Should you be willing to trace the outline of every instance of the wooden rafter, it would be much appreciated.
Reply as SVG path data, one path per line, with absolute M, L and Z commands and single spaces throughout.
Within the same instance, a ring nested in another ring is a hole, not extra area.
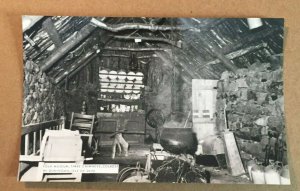
M 114 54 L 113 54 L 102 54 L 101 57 L 116 57 L 125 58 L 129 58 L 127 59 L 132 58 L 128 55 Z M 138 56 L 135 58 L 140 59 L 151 58 L 155 58 L 155 56 L 153 55 L 147 55 L 143 56 Z
M 128 40 L 132 40 L 139 39 L 145 41 L 155 41 L 167 43 L 177 47 L 180 48 L 182 47 L 182 41 L 175 41 L 165 38 L 153 37 L 149 37 L 133 36 L 116 36 L 118 35 L 114 36 L 115 39 Z
M 76 33 L 62 46 L 57 49 L 42 63 L 41 64 L 41 70 L 44 71 L 48 70 L 49 68 L 64 56 L 80 42 L 88 36 L 96 29 L 94 26 L 90 25 L 86 25 L 86 26 L 82 28 L 79 32 Z
M 187 30 L 196 32 L 200 32 L 201 30 L 197 28 L 193 27 L 181 26 L 161 25 L 157 25 L 140 23 L 130 23 L 116 24 L 114 25 L 110 24 L 106 24 L 94 18 L 92 18 L 91 21 L 92 24 L 103 29 L 108 30 L 112 32 L 117 32 L 125 30 L 133 30 L 131 29 L 137 30 L 135 29 L 141 30 L 160 31 L 180 30 Z
M 104 50 L 115 51 L 131 51 L 136 52 L 151 51 L 167 51 L 171 49 L 163 48 L 156 48 L 152 47 L 142 48 L 135 48 L 119 47 L 105 47 Z
M 57 84 L 61 84 L 66 77 L 71 78 L 73 76 L 84 67 L 90 63 L 90 61 L 91 61 L 99 55 L 96 52 L 92 51 L 91 51 L 87 53 L 86 54 L 85 56 L 81 58 L 73 64 L 67 69 L 62 74 L 55 78 L 54 83 Z
M 283 31 L 282 28 L 278 27 L 271 27 L 273 28 L 268 28 L 261 31 L 255 32 L 248 35 L 239 40 L 238 42 L 231 45 L 225 46 L 227 47 L 222 48 L 222 53 L 224 54 L 228 54 L 241 48 L 247 44 L 253 44 L 253 43 L 264 39 L 265 38 L 269 37 L 269 36 L 280 32 Z
M 211 43 L 210 43 L 205 39 L 200 37 L 198 38 L 201 43 L 208 48 L 209 48 L 210 51 L 222 62 L 223 62 L 224 66 L 229 70 L 235 73 L 238 68 L 234 65 L 235 64 L 231 62 L 231 60 L 226 57 L 222 52 L 220 48 L 216 46 Z
M 259 49 L 266 47 L 267 47 L 267 43 L 263 43 L 256 45 L 247 47 L 247 48 L 236 51 L 233 52 L 226 55 L 226 58 L 230 60 L 231 60 L 244 55 L 250 52 L 252 52 Z M 210 61 L 206 63 L 196 70 L 198 71 L 209 65 L 217 64 L 221 62 L 221 60 L 217 59 Z

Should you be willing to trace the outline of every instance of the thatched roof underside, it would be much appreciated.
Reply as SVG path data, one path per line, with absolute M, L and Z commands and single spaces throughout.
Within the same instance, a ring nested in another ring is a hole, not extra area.
M 282 54 L 283 40 L 283 20 L 273 19 L 263 19 L 263 26 L 258 29 L 252 30 L 249 29 L 246 19 L 189 19 L 185 18 L 181 19 L 161 18 L 95 18 L 108 26 L 123 27 L 122 30 L 114 31 L 107 28 L 97 26 L 91 22 L 92 17 L 80 17 L 55 16 L 51 17 L 44 17 L 35 23 L 31 28 L 24 31 L 24 56 L 27 60 L 31 60 L 44 69 L 48 76 L 54 80 L 66 73 L 73 72 L 73 65 L 79 66 L 81 60 L 90 54 L 97 52 L 97 57 L 101 60 L 115 60 L 120 63 L 120 59 L 131 61 L 133 51 L 137 58 L 143 63 L 151 63 L 151 60 L 160 59 L 170 59 L 175 66 L 181 68 L 183 75 L 190 78 L 219 79 L 222 72 L 229 69 L 228 64 L 232 64 L 235 68 L 243 68 L 248 67 L 256 61 L 264 62 L 268 62 L 275 57 Z M 135 25 L 144 24 L 148 26 L 156 26 L 163 27 L 168 26 L 181 27 L 180 29 L 168 30 L 153 30 L 130 28 L 125 27 Z M 138 37 L 145 38 L 142 42 L 137 43 L 133 40 Z M 125 39 L 124 37 L 133 37 L 133 39 Z M 228 59 L 227 65 L 224 62 Z M 193 29 L 183 29 L 184 27 Z

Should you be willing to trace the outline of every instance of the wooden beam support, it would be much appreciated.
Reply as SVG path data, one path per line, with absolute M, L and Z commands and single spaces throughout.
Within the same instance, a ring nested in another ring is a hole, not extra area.
M 239 40 L 238 42 L 231 45 L 229 45 L 225 47 L 221 50 L 223 54 L 228 54 L 241 48 L 245 46 L 245 44 L 253 44 L 253 43 L 264 39 L 265 38 L 269 37 L 270 35 L 277 34 L 284 31 L 283 30 L 281 27 L 275 27 L 273 28 L 268 28 L 261 31 L 253 32 Z
M 91 23 L 100 28 L 105 29 L 103 30 L 108 30 L 112 32 L 117 32 L 125 30 L 141 30 L 160 31 L 181 30 L 187 30 L 196 32 L 200 32 L 201 30 L 197 28 L 193 27 L 180 26 L 162 25 L 158 25 L 139 23 L 130 23 L 116 24 L 114 25 L 110 24 L 106 24 L 94 18 L 92 18 L 91 21 Z
M 113 57 L 128 58 L 126 59 L 132 58 L 128 55 L 124 55 L 114 54 L 102 54 L 101 57 Z M 146 56 L 141 56 L 135 57 L 138 59 L 153 58 L 157 57 L 158 56 L 150 55 L 144 55 Z
M 256 50 L 267 47 L 267 43 L 262 43 L 260 44 L 248 47 L 244 49 L 239 50 L 228 54 L 226 56 L 227 59 L 231 60 L 244 55 L 255 50 Z M 196 70 L 198 71 L 207 66 L 207 65 L 211 65 L 220 63 L 221 61 L 220 59 L 217 59 L 210 61 L 206 63 Z
M 118 35 L 114 36 L 115 39 L 128 40 L 134 40 L 139 39 L 143 41 L 154 41 L 163 42 L 169 44 L 170 44 L 179 48 L 183 47 L 182 46 L 182 41 L 174 41 L 169 39 L 156 37 L 148 37 L 132 36 L 116 36 Z
M 105 47 L 104 50 L 115 51 L 131 51 L 136 52 L 151 51 L 167 51 L 171 49 L 163 48 L 147 48 L 149 47 L 145 48 L 135 48 L 119 47 Z
M 73 76 L 84 67 L 90 63 L 90 61 L 97 57 L 98 55 L 97 53 L 90 51 L 92 52 L 88 52 L 85 56 L 81 58 L 69 67 L 66 71 L 56 78 L 55 77 L 54 83 L 60 85 L 65 82 L 64 80 L 66 77 L 71 78 Z
M 51 19 L 52 18 L 47 18 L 43 23 L 43 28 L 47 33 L 52 41 L 55 45 L 57 47 L 59 47 L 63 45 L 63 43 L 59 34 L 58 31 L 57 31 L 55 26 Z
M 65 43 L 50 55 L 46 60 L 41 63 L 41 69 L 42 71 L 46 71 L 54 64 L 64 56 L 73 48 L 80 42 L 90 35 L 90 34 L 97 28 L 91 25 L 85 25 L 79 32 L 75 32 L 75 34 Z
M 238 68 L 233 64 L 235 63 L 232 63 L 230 59 L 229 60 L 226 56 L 225 57 L 222 53 L 221 49 L 218 47 L 208 42 L 206 39 L 202 38 L 198 37 L 200 38 L 198 38 L 201 43 L 205 45 L 204 46 L 208 47 L 213 54 L 222 62 L 223 62 L 226 68 L 231 71 L 235 73 Z
M 127 59 L 132 58 L 128 55 L 114 54 L 113 54 L 102 54 L 101 57 L 114 57 L 125 58 L 129 58 Z

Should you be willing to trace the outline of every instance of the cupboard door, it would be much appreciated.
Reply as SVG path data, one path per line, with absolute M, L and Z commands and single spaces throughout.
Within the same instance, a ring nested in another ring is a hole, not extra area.
M 130 119 L 125 127 L 126 131 L 127 130 L 125 134 L 123 135 L 125 139 L 127 142 L 135 144 L 136 143 L 143 143 L 144 139 L 145 129 L 144 131 L 145 125 L 142 123 L 141 123 L 139 119 Z
M 100 127 L 99 129 L 101 133 L 100 136 L 100 144 L 103 145 L 112 145 L 113 141 L 113 138 L 111 138 L 112 132 L 113 134 L 116 130 L 117 126 L 117 121 L 114 119 L 101 119 L 100 122 Z
M 144 143 L 145 131 L 145 119 L 144 115 L 120 115 L 122 114 L 110 117 L 103 117 L 99 118 L 99 125 L 96 130 L 97 134 L 96 136 L 100 138 L 100 145 L 112 145 L 113 141 L 113 137 L 112 139 L 111 136 L 112 134 L 117 131 L 118 125 L 117 126 L 118 120 L 121 125 L 120 129 L 124 129 L 126 130 L 123 134 L 124 139 L 129 143 L 132 144 L 142 144 Z

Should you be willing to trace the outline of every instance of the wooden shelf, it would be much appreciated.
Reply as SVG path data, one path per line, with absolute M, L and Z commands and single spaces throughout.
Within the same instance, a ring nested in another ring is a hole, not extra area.
M 116 132 L 117 131 L 105 131 L 97 130 L 99 131 L 95 131 L 92 133 L 97 134 L 112 134 Z M 145 132 L 143 131 L 126 131 L 122 132 L 122 134 L 145 134 Z
M 132 87 L 132 89 L 118 88 L 108 88 L 104 87 L 106 88 L 102 87 L 101 89 L 108 89 L 121 90 L 127 90 L 140 91 L 140 87 L 139 89 L 133 89 Z
M 137 116 L 144 115 L 145 113 L 145 111 L 143 110 L 138 110 L 140 111 L 124 112 L 118 112 L 120 113 L 112 112 L 108 112 L 98 111 L 97 113 L 97 117 L 101 115 L 103 115 L 107 118 L 114 118 L 119 116 L 120 115 L 124 116 L 124 115 L 128 117 L 133 116 Z
M 99 101 L 115 102 L 138 102 L 141 100 L 139 99 L 111 99 L 101 98 L 96 99 Z
M 119 75 L 121 74 L 116 74 L 102 73 L 99 72 L 99 78 L 101 75 L 105 75 L 109 77 L 110 75 L 115 76 L 124 76 L 137 77 L 144 77 L 144 75 L 131 75 L 123 74 Z
M 133 83 L 135 82 L 131 83 L 126 82 L 128 83 L 125 82 L 124 84 L 124 82 L 112 81 L 111 81 L 100 81 L 100 83 L 105 83 L 118 84 L 132 85 L 145 85 L 141 83 Z

